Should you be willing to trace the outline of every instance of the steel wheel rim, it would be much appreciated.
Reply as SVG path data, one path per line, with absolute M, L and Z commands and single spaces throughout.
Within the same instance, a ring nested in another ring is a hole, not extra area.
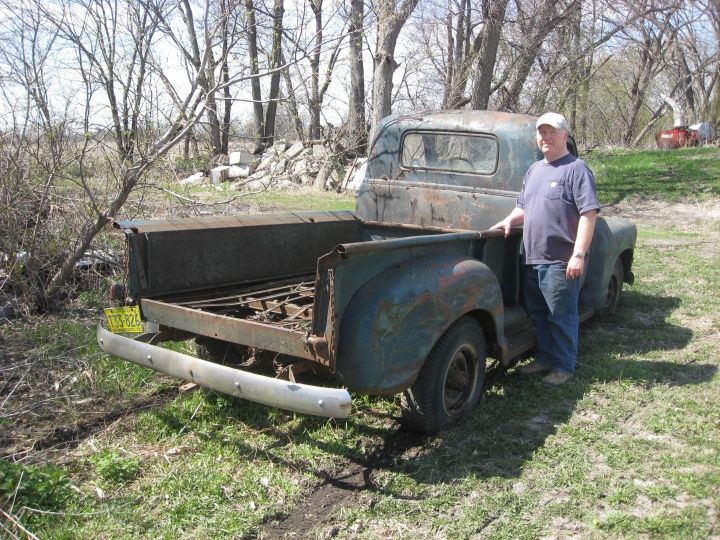
M 606 307 L 608 308 L 612 306 L 618 293 L 618 283 L 616 277 L 613 275 L 610 280 L 608 285 L 608 289 L 606 303 Z
M 477 376 L 477 353 L 465 344 L 457 350 L 448 364 L 443 383 L 443 405 L 445 412 L 448 416 L 455 416 L 463 411 L 470 397 L 473 393 L 475 388 Z

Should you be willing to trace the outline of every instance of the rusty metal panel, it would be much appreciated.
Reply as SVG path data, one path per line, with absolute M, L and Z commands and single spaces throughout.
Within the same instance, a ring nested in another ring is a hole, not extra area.
M 354 294 L 364 285 L 374 277 L 389 269 L 419 258 L 439 254 L 439 248 L 443 255 L 459 255 L 471 258 L 474 248 L 474 240 L 481 238 L 479 234 L 471 232 L 411 237 L 384 241 L 364 242 L 348 245 L 340 245 L 331 253 L 321 258 L 318 264 L 318 283 L 316 290 L 314 309 L 313 335 L 322 336 L 327 340 L 328 361 L 333 365 L 337 356 L 339 332 L 344 312 Z
M 365 180 L 359 190 L 357 201 L 357 214 L 364 220 L 413 224 L 429 227 L 485 230 L 503 218 L 514 208 L 524 175 L 531 164 L 542 157 L 535 142 L 535 116 L 485 111 L 435 111 L 391 116 L 382 121 L 378 127 L 371 151 Z M 483 140 L 497 140 L 496 168 L 492 171 L 487 167 L 483 174 L 472 172 L 466 164 L 456 169 L 443 170 L 402 165 L 403 141 L 414 134 L 441 134 L 448 137 L 479 137 Z
M 482 231 L 487 229 L 510 213 L 515 206 L 518 193 L 504 191 L 476 190 L 454 186 L 438 185 L 369 179 L 361 185 L 357 199 L 357 213 L 366 220 L 399 222 L 426 227 L 462 229 Z
M 311 360 L 315 359 L 306 342 L 306 333 L 259 322 L 235 318 L 149 299 L 142 299 L 141 306 L 144 317 L 150 320 L 166 326 L 231 342 Z
M 191 229 L 198 229 L 202 230 L 209 229 L 215 230 L 224 228 L 245 227 L 263 227 L 274 225 L 305 223 L 324 223 L 342 221 L 356 221 L 357 219 L 351 211 L 316 211 L 314 212 L 295 212 L 283 214 L 264 214 L 229 216 L 212 216 L 196 218 L 145 220 L 134 220 L 118 221 L 113 225 L 117 228 L 143 233 L 177 231 L 183 231 Z
M 400 391 L 413 383 L 420 368 L 438 339 L 453 322 L 463 315 L 481 310 L 492 323 L 486 327 L 486 331 L 494 332 L 498 342 L 505 345 L 501 288 L 492 270 L 480 261 L 463 253 L 453 253 L 453 249 L 444 249 L 391 267 L 368 281 L 353 296 L 343 313 L 339 331 L 339 349 L 336 362 L 336 373 L 351 391 L 378 394 L 391 394 Z
M 139 223 L 134 226 L 127 222 L 119 224 L 130 238 L 141 237 L 141 242 L 129 241 L 130 258 L 145 275 L 147 285 L 131 291 L 129 295 L 139 297 L 154 297 L 257 281 L 267 281 L 288 276 L 315 272 L 317 259 L 338 244 L 360 239 L 361 223 L 351 212 L 322 212 L 234 218 L 210 218 Z

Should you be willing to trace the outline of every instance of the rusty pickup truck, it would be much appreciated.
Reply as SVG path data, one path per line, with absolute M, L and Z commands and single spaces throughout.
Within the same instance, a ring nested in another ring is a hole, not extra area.
M 112 355 L 237 397 L 308 414 L 345 418 L 351 411 L 350 392 L 386 396 L 402 393 L 403 420 L 413 429 L 430 432 L 443 429 L 471 413 L 481 397 L 488 359 L 505 368 L 533 351 L 536 336 L 524 306 L 521 283 L 522 257 L 521 227 L 506 238 L 498 231 L 488 229 L 513 209 L 523 177 L 530 164 L 542 157 L 535 143 L 535 116 L 479 111 L 441 111 L 390 116 L 380 123 L 371 142 L 365 179 L 358 192 L 356 211 L 312 212 L 189 219 L 117 222 L 127 239 L 128 261 L 126 304 L 138 307 L 141 319 L 157 330 L 132 338 L 98 327 L 100 347 Z M 631 283 L 636 227 L 627 220 L 609 217 L 598 221 L 581 293 L 581 319 L 615 311 L 624 283 Z M 328 373 L 335 385 L 322 386 L 299 383 L 294 377 L 307 368 Z M 195 338 L 197 358 L 157 346 L 161 341 Z M 269 353 L 280 376 L 262 375 L 246 367 Z M 567 145 L 576 153 L 573 139 Z

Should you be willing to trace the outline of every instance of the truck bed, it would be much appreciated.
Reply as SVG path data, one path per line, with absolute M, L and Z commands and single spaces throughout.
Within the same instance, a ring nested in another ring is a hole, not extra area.
M 333 369 L 337 351 L 337 334 L 342 313 L 355 292 L 374 275 L 393 265 L 403 264 L 415 258 L 452 250 L 475 256 L 489 264 L 498 277 L 517 274 L 503 261 L 516 261 L 516 242 L 508 244 L 492 233 L 359 220 L 352 212 L 307 213 L 149 222 L 123 222 L 116 224 L 128 235 L 130 274 L 129 293 L 139 303 L 144 318 L 165 327 L 319 362 Z M 505 279 L 504 292 L 516 302 L 518 281 Z
M 309 330 L 312 323 L 313 307 L 315 292 L 315 274 L 309 274 L 303 276 L 251 285 L 246 285 L 218 291 L 207 291 L 184 295 L 174 298 L 166 298 L 161 301 L 165 304 L 184 307 L 218 315 L 246 319 L 305 333 Z

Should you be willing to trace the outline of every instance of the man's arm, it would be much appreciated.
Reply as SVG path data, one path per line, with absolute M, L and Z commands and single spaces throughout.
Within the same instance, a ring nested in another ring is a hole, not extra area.
M 508 236 L 512 227 L 518 225 L 522 224 L 524 221 L 524 209 L 517 207 L 507 216 L 501 221 L 492 226 L 490 229 L 503 229 L 506 238 Z M 592 232 L 591 235 L 592 238 Z
M 580 277 L 584 270 L 586 255 L 592 241 L 598 210 L 590 210 L 580 215 L 573 255 L 567 265 L 566 276 L 567 279 L 575 279 Z

